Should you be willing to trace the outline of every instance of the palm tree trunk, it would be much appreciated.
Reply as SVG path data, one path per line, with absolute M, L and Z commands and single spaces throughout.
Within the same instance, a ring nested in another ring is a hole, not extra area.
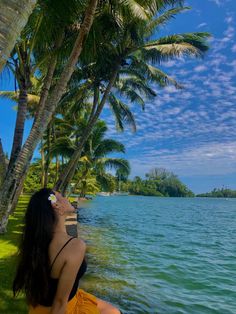
M 2 143 L 0 138 L 0 188 L 6 174 L 7 167 L 6 163 L 6 159 L 3 148 Z
M 84 145 L 88 138 L 90 134 L 93 127 L 97 121 L 100 115 L 108 97 L 111 90 L 114 84 L 119 70 L 119 65 L 114 71 L 108 84 L 102 99 L 95 112 L 93 116 L 89 121 L 81 137 L 81 140 L 76 150 L 73 154 L 69 162 L 65 168 L 62 172 L 57 183 L 54 188 L 57 190 L 60 190 L 62 194 L 64 194 L 69 183 L 73 177 L 77 164 L 82 152 Z
M 17 189 L 12 202 L 10 214 L 13 214 L 17 205 L 19 197 L 20 197 L 22 190 L 23 192 L 24 181 L 27 174 L 28 173 L 25 173 L 22 179 L 18 188 Z
M 41 141 L 41 151 L 40 149 L 41 157 L 41 187 L 43 188 L 45 185 L 45 154 L 43 145 L 43 141 Z
M 19 98 L 18 105 L 17 116 L 16 120 L 15 127 L 13 142 L 9 164 L 8 169 L 12 168 L 11 167 L 14 163 L 21 149 L 23 140 L 24 129 L 27 111 L 27 104 L 28 98 L 27 89 L 25 88 L 20 88 Z
M 87 186 L 86 181 L 83 181 L 82 183 L 82 187 L 80 195 L 82 195 L 80 196 L 84 198 L 86 194 L 86 190 Z
M 82 51 L 83 45 L 92 25 L 98 0 L 90 0 L 89 4 L 86 10 L 84 20 L 81 26 L 79 33 L 68 61 L 65 67 L 60 78 L 54 88 L 51 94 L 47 99 L 43 108 L 41 107 L 38 115 L 34 123 L 30 133 L 18 157 L 11 169 L 0 191 L 0 233 L 6 232 L 6 228 L 13 198 L 19 184 L 22 174 L 27 171 L 34 151 L 48 124 L 60 100 L 73 73 L 79 57 Z
M 36 0 L 0 0 L 0 60 L 0 72 L 1 72 L 16 42 L 16 41 L 27 22 L 30 15 L 36 3 Z
M 56 164 L 55 179 L 54 183 L 55 185 L 58 179 L 58 177 L 60 166 L 60 160 L 57 154 L 56 156 Z
M 50 163 L 51 144 L 51 123 L 50 121 L 47 131 L 47 152 L 45 164 L 45 176 L 44 187 L 47 187 L 48 183 L 48 175 Z
M 82 171 L 82 176 L 78 179 L 75 186 L 74 187 L 73 191 L 72 191 L 74 194 L 77 187 L 84 178 L 85 180 L 86 175 L 88 174 L 89 168 L 85 166 L 85 169 L 83 173 Z

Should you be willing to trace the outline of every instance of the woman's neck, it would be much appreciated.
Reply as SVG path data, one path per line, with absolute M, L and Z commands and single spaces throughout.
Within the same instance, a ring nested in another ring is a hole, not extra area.
M 65 217 L 63 216 L 59 216 L 58 219 L 58 221 L 55 227 L 54 232 L 55 233 L 63 233 L 67 234 L 65 223 Z

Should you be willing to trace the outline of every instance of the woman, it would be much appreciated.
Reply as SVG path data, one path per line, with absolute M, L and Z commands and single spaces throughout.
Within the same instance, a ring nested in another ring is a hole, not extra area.
M 27 301 L 29 305 L 29 314 L 120 314 L 121 312 L 114 306 L 78 288 L 79 279 L 82 277 L 86 270 L 87 266 L 85 258 L 86 244 L 82 239 L 71 237 L 67 234 L 65 226 L 65 219 L 68 213 L 74 211 L 74 209 L 68 200 L 59 193 L 48 189 L 44 188 L 34 194 L 31 198 L 28 205 L 25 216 L 25 225 L 20 248 L 19 262 L 15 278 L 13 284 L 13 292 L 15 297 L 20 290 L 25 293 Z

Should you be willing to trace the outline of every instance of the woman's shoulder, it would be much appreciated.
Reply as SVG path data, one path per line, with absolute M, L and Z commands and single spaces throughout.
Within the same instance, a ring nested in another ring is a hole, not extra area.
M 80 238 L 72 237 L 68 235 L 66 236 L 58 236 L 54 238 L 49 247 L 49 254 L 51 262 L 52 264 L 55 258 L 56 260 L 56 264 L 60 264 L 61 263 L 59 262 L 64 260 L 64 262 L 69 259 L 77 258 L 83 254 L 85 254 L 86 246 L 86 244 L 84 240 Z
M 81 238 L 73 237 L 71 241 L 71 247 L 86 248 L 86 244 L 84 240 Z
M 71 254 L 67 254 L 67 259 L 71 259 L 70 260 L 78 257 L 79 256 L 84 255 L 86 250 L 86 244 L 84 240 L 80 238 L 73 238 L 70 242 L 67 248 L 68 253 L 70 253 Z

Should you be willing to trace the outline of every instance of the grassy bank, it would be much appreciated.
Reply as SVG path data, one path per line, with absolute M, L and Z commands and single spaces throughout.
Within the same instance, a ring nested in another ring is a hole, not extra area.
M 18 247 L 19 239 L 22 228 L 22 222 L 26 206 L 28 202 L 30 196 L 24 196 L 20 198 L 20 199 L 14 215 L 10 217 L 8 226 L 8 230 L 6 234 L 0 236 L 0 282 L 1 280 L 0 289 L 0 313 L 9 314 L 22 314 L 27 313 L 27 307 L 23 296 L 20 296 L 16 299 L 13 298 L 11 287 L 12 287 L 12 282 L 15 272 L 16 258 L 16 254 Z

